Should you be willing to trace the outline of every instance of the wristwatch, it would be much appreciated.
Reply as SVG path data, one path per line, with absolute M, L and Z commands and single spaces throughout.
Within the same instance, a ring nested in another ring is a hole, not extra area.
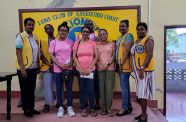
M 141 65 L 140 70 L 144 70 L 145 69 L 143 65 L 142 67 Z

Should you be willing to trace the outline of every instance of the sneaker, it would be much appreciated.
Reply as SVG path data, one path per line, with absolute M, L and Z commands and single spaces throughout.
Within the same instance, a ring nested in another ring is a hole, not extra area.
M 63 107 L 59 107 L 58 110 L 57 116 L 58 118 L 62 118 L 64 114 L 64 110 Z
M 75 116 L 75 112 L 73 110 L 72 106 L 70 106 L 67 108 L 67 112 L 70 117 L 71 117 Z

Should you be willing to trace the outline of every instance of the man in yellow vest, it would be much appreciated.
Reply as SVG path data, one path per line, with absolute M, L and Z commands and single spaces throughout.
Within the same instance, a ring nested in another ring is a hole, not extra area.
M 36 35 L 33 34 L 35 21 L 31 18 L 26 18 L 24 21 L 24 27 L 25 27 L 23 32 L 17 35 L 16 40 L 16 52 L 17 58 L 16 63 L 16 67 L 19 80 L 21 92 L 22 108 L 26 117 L 32 117 L 34 113 L 35 114 L 39 114 L 41 113 L 37 111 L 34 109 L 35 103 L 34 105 L 35 99 L 34 93 L 35 91 L 36 83 L 36 79 L 39 66 L 39 43 Z
M 43 110 L 43 112 L 47 113 L 48 111 L 49 113 L 50 107 L 49 105 L 53 104 L 54 100 L 53 99 L 53 80 L 54 82 L 53 75 L 53 69 L 52 65 L 53 66 L 51 61 L 49 51 L 48 51 L 50 43 L 53 40 L 55 40 L 54 33 L 54 29 L 52 25 L 50 24 L 46 24 L 48 25 L 45 25 L 44 29 L 46 33 L 48 36 L 47 38 L 43 39 L 41 39 L 41 50 L 42 54 L 41 55 L 41 59 L 42 61 L 40 70 L 43 75 L 42 74 L 43 79 L 42 77 L 44 88 L 44 92 L 45 104 Z

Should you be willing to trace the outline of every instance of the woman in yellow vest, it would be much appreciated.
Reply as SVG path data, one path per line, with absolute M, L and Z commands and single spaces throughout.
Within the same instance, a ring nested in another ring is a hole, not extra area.
M 138 97 L 140 105 L 141 105 L 142 112 L 139 116 L 135 117 L 135 120 L 138 122 L 147 122 L 147 115 L 146 111 L 147 107 L 147 100 L 149 99 L 153 99 L 153 92 L 154 86 L 153 87 L 154 74 L 154 58 L 153 53 L 154 45 L 154 41 L 152 37 L 147 35 L 147 27 L 146 23 L 142 22 L 138 23 L 138 24 L 136 28 L 138 38 L 135 43 L 131 49 L 133 69 L 134 75 L 135 73 L 136 89 L 136 93 Z
M 42 61 L 40 70 L 43 74 L 44 93 L 45 103 L 43 110 L 43 112 L 48 113 L 50 109 L 49 105 L 53 104 L 54 100 L 53 99 L 53 80 L 54 82 L 53 76 L 53 72 L 52 67 L 53 69 L 52 65 L 53 66 L 51 62 L 50 55 L 48 51 L 50 43 L 53 40 L 55 40 L 54 33 L 54 29 L 52 25 L 50 24 L 46 24 L 44 28 L 46 33 L 48 37 L 45 39 L 41 39 L 40 44 L 41 42 L 41 48 L 42 52 L 41 59 Z
M 126 115 L 132 112 L 133 108 L 132 109 L 131 98 L 130 90 L 129 79 L 130 75 L 132 71 L 132 64 L 131 66 L 132 61 L 130 53 L 130 50 L 134 41 L 133 36 L 130 32 L 129 34 L 129 21 L 127 20 L 122 20 L 121 22 L 120 20 L 119 30 L 121 34 L 121 35 L 117 41 L 116 44 L 116 63 L 119 64 L 120 71 L 119 76 L 120 74 L 120 84 L 122 96 L 122 110 L 115 115 L 117 116 L 121 116 Z
M 19 80 L 21 92 L 22 108 L 26 117 L 32 117 L 34 113 L 35 114 L 37 114 L 41 113 L 35 110 L 34 109 L 34 102 L 35 98 L 34 94 L 36 85 L 36 79 L 39 66 L 39 43 L 36 35 L 33 34 L 34 27 L 35 21 L 31 18 L 26 18 L 24 21 L 24 28 L 25 26 L 24 32 L 21 33 L 17 35 L 16 40 L 16 51 L 17 59 L 16 64 L 17 72 Z

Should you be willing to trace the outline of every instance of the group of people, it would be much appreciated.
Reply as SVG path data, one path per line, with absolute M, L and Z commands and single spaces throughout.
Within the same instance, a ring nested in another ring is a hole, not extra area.
M 118 71 L 120 78 L 120 82 L 122 97 L 122 109 L 115 116 L 121 116 L 129 114 L 133 111 L 131 101 L 129 78 L 132 71 L 135 73 L 136 86 L 136 93 L 141 105 L 142 113 L 134 119 L 139 122 L 147 122 L 147 115 L 146 111 L 147 107 L 147 100 L 153 98 L 153 79 L 154 63 L 153 54 L 154 42 L 152 37 L 147 35 L 147 27 L 146 23 L 140 22 L 136 27 L 138 38 L 135 42 L 133 36 L 129 31 L 129 20 L 124 20 L 120 21 L 119 28 L 121 35 L 115 43 L 108 39 L 108 33 L 106 29 L 99 29 L 97 35 L 94 30 L 94 26 L 92 20 L 86 20 L 85 24 L 82 28 L 80 33 L 76 38 L 75 43 L 68 38 L 69 28 L 68 23 L 64 22 L 58 26 L 58 34 L 56 38 L 54 35 L 54 27 L 50 24 L 45 25 L 44 29 L 48 37 L 45 39 L 38 40 L 37 36 L 33 34 L 35 21 L 31 18 L 26 18 L 24 21 L 24 31 L 16 36 L 16 50 L 17 60 L 16 64 L 21 92 L 22 108 L 26 117 L 31 117 L 35 114 L 39 114 L 40 112 L 34 109 L 34 102 L 35 98 L 34 93 L 36 85 L 36 77 L 38 72 L 43 73 L 44 92 L 45 102 L 43 112 L 49 112 L 50 108 L 50 105 L 54 103 L 53 88 L 53 84 L 55 84 L 55 90 L 58 110 L 57 117 L 61 118 L 64 114 L 64 107 L 63 103 L 64 99 L 64 89 L 63 85 L 64 83 L 66 88 L 67 108 L 67 112 L 69 116 L 76 116 L 72 106 L 73 100 L 72 83 L 73 85 L 73 75 L 76 74 L 78 78 L 80 106 L 82 110 L 81 115 L 83 117 L 87 117 L 89 113 L 93 117 L 97 116 L 96 108 L 100 108 L 99 101 L 101 101 L 101 115 L 107 115 L 111 117 L 115 115 L 111 110 L 112 105 L 116 66 L 118 66 Z M 87 109 L 89 104 L 90 112 Z M 76 67 L 74 71 L 74 66 Z

